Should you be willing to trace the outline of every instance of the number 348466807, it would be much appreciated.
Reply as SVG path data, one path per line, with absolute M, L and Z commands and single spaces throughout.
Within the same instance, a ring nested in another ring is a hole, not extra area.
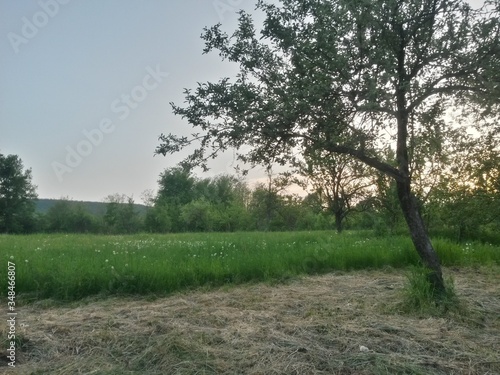
M 15 264 L 12 262 L 8 262 L 8 288 L 7 286 L 8 292 L 8 305 L 10 310 L 12 310 L 15 306 L 15 285 L 16 281 Z

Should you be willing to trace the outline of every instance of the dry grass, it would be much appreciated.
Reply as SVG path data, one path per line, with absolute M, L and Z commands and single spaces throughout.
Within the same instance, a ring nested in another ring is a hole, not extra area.
M 500 374 L 500 269 L 496 268 L 445 270 L 454 277 L 456 290 L 464 305 L 460 314 L 453 313 L 445 317 L 427 317 L 400 314 L 397 307 L 401 299 L 400 291 L 405 280 L 402 271 L 367 271 L 302 278 L 280 285 L 257 284 L 209 291 L 190 292 L 156 300 L 115 298 L 81 303 L 70 306 L 54 306 L 39 304 L 21 307 L 18 311 L 18 330 L 23 346 L 15 371 L 0 366 L 0 371 L 24 374 L 333 374 Z M 6 331 L 5 318 L 0 324 L 3 338 Z M 366 346 L 370 351 L 360 351 L 360 346 Z

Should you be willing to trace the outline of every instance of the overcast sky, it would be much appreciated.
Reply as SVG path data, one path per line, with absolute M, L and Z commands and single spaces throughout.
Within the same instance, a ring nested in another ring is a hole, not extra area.
M 140 201 L 141 192 L 147 189 L 156 189 L 158 176 L 165 168 L 173 167 L 182 159 L 182 155 L 152 157 L 161 133 L 189 134 L 191 127 L 179 117 L 172 114 L 169 102 L 184 103 L 183 88 L 195 88 L 197 82 L 213 81 L 236 73 L 236 67 L 222 62 L 217 54 L 202 55 L 203 41 L 200 37 L 204 27 L 221 22 L 229 32 L 237 26 L 237 9 L 254 10 L 255 0 L 66 0 L 12 1 L 0 0 L 0 153 L 20 155 L 26 167 L 32 168 L 33 180 L 40 198 L 58 198 L 66 196 L 76 200 L 100 200 L 112 193 L 132 195 L 136 201 Z M 233 172 L 232 156 L 228 155 L 214 163 L 209 175 Z
M 72 199 L 101 201 L 107 195 L 117 193 L 129 195 L 139 202 L 142 191 L 157 188 L 158 177 L 163 169 L 175 166 L 186 154 L 153 157 L 160 133 L 190 134 L 191 129 L 185 121 L 172 114 L 169 102 L 183 104 L 183 88 L 195 88 L 197 82 L 213 81 L 236 73 L 236 66 L 221 62 L 218 54 L 202 55 L 203 42 L 200 37 L 203 28 L 220 22 L 227 31 L 233 31 L 237 24 L 237 9 L 254 12 L 256 0 L 0 0 L 0 153 L 20 155 L 26 167 L 32 168 L 33 180 L 40 198 L 68 197 Z M 209 175 L 233 172 L 233 159 L 230 153 L 214 163 Z M 263 175 L 261 170 L 256 170 L 249 176 L 254 179 Z M 473 5 L 481 4 L 482 0 L 472 0 Z

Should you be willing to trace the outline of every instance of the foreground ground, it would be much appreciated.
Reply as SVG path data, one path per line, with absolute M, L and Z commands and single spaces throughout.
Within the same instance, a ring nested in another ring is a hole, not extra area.
M 18 365 L 15 370 L 7 369 L 4 354 L 0 360 L 0 373 L 31 374 L 340 374 L 500 374 L 500 268 L 494 267 L 475 269 L 446 269 L 445 274 L 453 276 L 457 293 L 464 304 L 461 311 L 450 313 L 442 318 L 401 312 L 401 290 L 405 281 L 404 271 L 396 270 L 351 272 L 295 279 L 279 285 L 257 284 L 207 291 L 187 292 L 160 299 L 116 298 L 79 302 L 71 305 L 57 306 L 48 300 L 19 308 L 17 332 L 22 344 L 22 352 L 18 352 Z M 5 337 L 6 330 L 5 319 L 0 322 L 1 336 Z

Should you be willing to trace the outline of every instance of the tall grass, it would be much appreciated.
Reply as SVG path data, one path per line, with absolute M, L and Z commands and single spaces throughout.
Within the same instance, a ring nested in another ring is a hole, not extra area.
M 406 312 L 428 315 L 428 314 L 440 316 L 452 311 L 461 313 L 465 313 L 456 294 L 453 277 L 448 278 L 445 282 L 446 287 L 444 292 L 437 292 L 428 281 L 430 272 L 428 269 L 420 266 L 411 266 L 407 272 L 407 281 L 403 291 L 403 300 L 401 304 L 401 309 Z
M 344 271 L 358 269 L 390 267 L 404 267 L 418 264 L 418 257 L 409 239 L 405 237 L 375 237 L 366 232 L 347 232 L 340 235 L 329 231 L 317 232 L 177 234 L 161 235 L 144 234 L 125 236 L 77 235 L 58 235 L 0 236 L 1 261 L 0 282 L 2 297 L 6 297 L 7 285 L 7 261 L 16 263 L 16 294 L 26 300 L 48 298 L 64 300 L 76 300 L 87 296 L 99 294 L 166 294 L 188 288 L 258 281 L 280 280 L 299 275 L 324 273 L 336 270 Z M 473 243 L 461 245 L 445 240 L 436 240 L 435 244 L 444 265 L 500 264 L 500 247 Z

